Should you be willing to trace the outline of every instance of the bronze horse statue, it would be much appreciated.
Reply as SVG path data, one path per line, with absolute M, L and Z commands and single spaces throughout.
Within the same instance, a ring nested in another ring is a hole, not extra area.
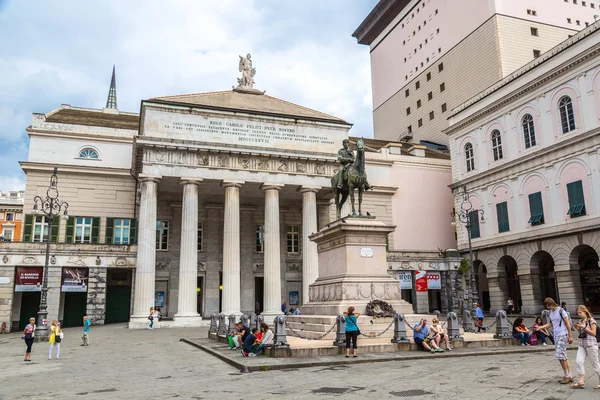
M 337 174 L 332 177 L 331 182 L 334 194 L 336 207 L 336 213 L 337 219 L 341 219 L 341 209 L 349 195 L 352 206 L 352 216 L 357 216 L 355 208 L 355 201 L 354 190 L 358 189 L 358 216 L 363 216 L 362 211 L 362 202 L 363 192 L 371 188 L 367 180 L 367 175 L 365 169 L 364 142 L 362 138 L 356 142 L 357 152 L 356 159 L 347 169 L 347 180 L 344 180 L 341 169 Z M 343 179 L 342 188 L 338 188 L 338 181 Z

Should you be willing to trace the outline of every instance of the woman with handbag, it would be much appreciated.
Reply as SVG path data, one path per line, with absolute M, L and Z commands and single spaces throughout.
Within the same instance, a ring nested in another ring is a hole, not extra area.
M 358 357 L 357 352 L 357 338 L 360 333 L 360 331 L 357 325 L 357 319 L 360 315 L 360 313 L 354 313 L 356 307 L 350 306 L 347 311 L 343 313 L 346 323 L 345 327 L 346 345 L 346 357 L 348 359 L 352 342 L 353 347 L 353 356 L 354 358 Z
M 35 322 L 35 318 L 29 318 L 29 324 L 25 327 L 24 332 L 24 336 L 23 338 L 25 342 L 27 347 L 25 356 L 24 361 L 31 361 L 32 344 L 33 344 L 36 327 Z
M 577 313 L 581 320 L 573 325 L 579 332 L 579 344 L 576 358 L 577 368 L 579 374 L 579 378 L 578 382 L 571 385 L 572 388 L 577 389 L 584 389 L 585 371 L 584 365 L 587 356 L 589 356 L 594 370 L 600 379 L 600 362 L 598 356 L 597 323 L 591 314 L 588 308 L 584 305 L 580 305 L 577 309 Z M 596 385 L 593 389 L 600 389 L 600 385 Z
M 51 360 L 54 347 L 56 346 L 57 351 L 56 352 L 56 359 L 60 359 L 60 347 L 62 338 L 61 337 L 61 332 L 60 325 L 57 320 L 53 320 L 51 325 L 49 329 L 50 331 L 49 343 L 50 345 L 49 350 L 48 359 Z

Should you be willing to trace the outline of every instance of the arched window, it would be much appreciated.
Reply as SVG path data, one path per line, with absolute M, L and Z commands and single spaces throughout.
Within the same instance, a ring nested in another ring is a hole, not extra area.
M 80 151 L 78 157 L 78 158 L 87 159 L 99 159 L 99 157 L 98 153 L 95 149 L 91 148 L 85 148 L 81 150 Z
M 573 106 L 571 98 L 568 96 L 563 96 L 559 101 L 559 110 L 562 132 L 564 134 L 572 131 L 576 129 Z
M 464 148 L 466 161 L 467 172 L 473 171 L 475 168 L 473 147 L 471 143 L 467 143 Z
M 494 130 L 491 135 L 492 147 L 492 149 L 494 161 L 497 161 L 503 158 L 502 144 L 501 139 L 501 135 L 499 130 Z
M 526 114 L 522 120 L 522 127 L 524 140 L 525 144 L 525 148 L 528 149 L 536 145 L 535 130 L 533 118 L 530 114 Z

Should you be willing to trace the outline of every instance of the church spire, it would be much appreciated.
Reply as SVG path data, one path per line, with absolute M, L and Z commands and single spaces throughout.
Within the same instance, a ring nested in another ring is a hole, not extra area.
M 115 75 L 115 66 L 113 65 L 112 75 L 110 87 L 106 104 L 106 108 L 115 109 L 117 109 L 116 82 Z

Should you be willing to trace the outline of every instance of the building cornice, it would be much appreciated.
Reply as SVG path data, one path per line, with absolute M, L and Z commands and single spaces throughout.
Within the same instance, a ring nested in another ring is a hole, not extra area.
M 30 127 L 26 129 L 30 137 L 38 136 L 65 139 L 65 138 L 76 139 L 91 140 L 118 143 L 133 144 L 133 136 L 137 135 L 137 131 L 131 131 L 135 133 L 128 137 L 126 136 L 118 137 L 120 136 L 108 136 L 101 134 L 95 134 L 80 132 L 60 132 L 37 129 Z
M 24 172 L 33 171 L 52 171 L 55 166 L 62 172 L 87 174 L 102 175 L 108 175 L 127 176 L 131 177 L 129 169 L 114 168 L 100 167 L 80 166 L 55 163 L 41 163 L 21 161 L 20 164 Z
M 565 158 L 572 158 L 579 154 L 595 151 L 600 147 L 600 127 L 544 148 L 480 173 L 452 183 L 449 187 L 453 189 L 477 182 L 477 187 L 482 186 L 487 187 L 496 176 L 501 180 L 505 180 L 538 168 L 546 164 L 551 165 L 555 164 Z M 569 147 L 571 147 L 570 151 L 566 155 L 556 157 L 556 153 Z M 580 148 L 573 149 L 576 145 Z M 475 187 L 470 187 L 470 189 L 475 189 Z

